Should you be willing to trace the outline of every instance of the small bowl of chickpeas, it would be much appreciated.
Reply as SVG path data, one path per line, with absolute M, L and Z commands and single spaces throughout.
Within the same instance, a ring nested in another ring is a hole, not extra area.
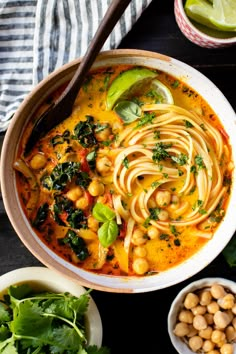
M 236 352 L 236 282 L 222 278 L 204 278 L 188 285 L 183 289 L 179 293 L 174 300 L 170 308 L 168 316 L 168 332 L 173 345 L 180 354 L 208 353 L 206 354 L 232 354 Z

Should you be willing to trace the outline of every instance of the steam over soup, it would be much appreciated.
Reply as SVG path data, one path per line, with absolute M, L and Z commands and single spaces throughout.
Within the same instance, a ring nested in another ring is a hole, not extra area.
M 17 185 L 23 208 L 36 234 L 49 248 L 68 261 L 84 269 L 105 274 L 124 275 L 145 275 L 164 271 L 182 262 L 201 249 L 208 240 L 214 237 L 214 233 L 225 214 L 229 197 L 233 165 L 228 137 L 216 115 L 202 98 L 188 86 L 163 72 L 154 71 L 148 68 L 121 65 L 113 67 L 96 69 L 90 73 L 76 100 L 71 116 L 49 132 L 46 136 L 37 142 L 31 153 L 24 157 L 24 144 L 32 126 L 27 126 L 14 167 L 17 171 Z M 46 104 L 40 111 L 46 108 Z

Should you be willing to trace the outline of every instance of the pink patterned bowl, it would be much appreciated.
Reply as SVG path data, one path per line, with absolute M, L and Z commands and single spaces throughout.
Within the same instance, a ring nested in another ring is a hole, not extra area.
M 184 0 L 174 0 L 174 8 L 175 18 L 178 25 L 181 31 L 185 36 L 187 38 L 192 42 L 199 46 L 207 48 L 218 48 L 231 46 L 236 44 L 236 33 L 234 37 L 221 38 L 209 35 L 201 31 L 196 27 L 192 23 L 187 16 L 184 9 Z

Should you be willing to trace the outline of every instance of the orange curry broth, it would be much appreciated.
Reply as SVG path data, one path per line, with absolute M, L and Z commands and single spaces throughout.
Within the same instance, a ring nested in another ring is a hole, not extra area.
M 29 155 L 23 159 L 28 166 L 32 157 L 37 153 L 43 153 L 47 158 L 46 172 L 52 171 L 58 162 L 58 156 L 63 157 L 65 153 L 65 144 L 58 144 L 54 148 L 50 142 L 53 136 L 60 135 L 66 130 L 72 132 L 75 125 L 87 115 L 94 117 L 95 122 L 108 123 L 112 125 L 117 122 L 121 122 L 120 118 L 112 111 L 106 111 L 106 107 L 105 103 L 107 88 L 109 84 L 119 73 L 132 67 L 129 65 L 121 65 L 109 68 L 102 68 L 92 72 L 88 77 L 76 100 L 72 115 L 66 120 L 56 127 L 37 143 Z M 83 263 L 79 260 L 68 245 L 60 245 L 57 240 L 64 237 L 68 228 L 57 224 L 52 217 L 48 217 L 47 221 L 40 231 L 34 228 L 34 231 L 44 243 L 61 257 L 70 262 L 82 268 L 99 273 L 116 275 L 125 274 L 120 268 L 111 245 L 107 255 L 107 260 L 101 269 L 96 269 L 97 256 L 98 250 L 98 240 L 87 243 L 90 255 Z M 160 238 L 151 240 L 145 245 L 147 252 L 147 257 L 150 267 L 150 274 L 166 270 L 179 264 L 190 257 L 202 248 L 204 244 L 209 240 L 191 235 L 187 226 L 181 234 L 181 247 L 174 244 L 174 236 L 170 234 L 169 241 Z M 162 72 L 158 72 L 158 79 L 168 86 L 172 93 L 175 104 L 189 110 L 197 110 L 201 109 L 204 115 L 221 133 L 226 144 L 228 144 L 228 137 L 217 117 L 200 95 L 195 92 L 184 83 L 178 82 L 174 77 Z M 23 209 L 31 222 L 34 218 L 38 207 L 44 203 L 52 201 L 51 192 L 41 187 L 39 199 L 37 203 L 37 208 L 31 212 L 29 216 L 25 206 L 30 194 L 29 186 L 26 180 L 21 174 L 17 174 L 17 185 Z M 75 146 L 77 158 L 81 162 L 82 167 L 85 162 L 85 156 L 88 151 L 84 148 L 79 149 L 79 143 L 72 142 Z M 112 208 L 110 190 L 113 188 L 112 183 L 106 186 L 103 199 L 103 203 Z M 94 201 L 94 197 L 89 196 L 89 192 L 85 191 L 85 196 L 89 201 L 89 206 L 85 212 L 87 218 L 91 213 L 91 206 Z M 34 172 L 38 182 L 45 171 L 41 169 Z M 110 146 L 104 146 L 104 148 L 110 151 L 110 158 L 114 160 L 114 155 L 112 155 L 113 145 L 111 142 Z M 23 139 L 30 134 L 32 121 L 25 130 Z M 22 155 L 24 147 L 24 143 L 22 139 L 19 151 L 18 156 Z M 117 237 L 123 242 L 124 236 L 124 232 L 122 229 Z M 47 103 L 39 109 L 36 118 L 47 107 Z M 129 267 L 128 275 L 134 275 L 133 268 Z M 57 91 L 52 99 L 58 96 L 61 90 Z M 227 200 L 223 201 L 224 205 L 226 209 Z M 133 257 L 131 246 L 130 259 Z M 84 170 L 88 171 L 86 165 Z M 109 137 L 112 141 L 113 136 Z

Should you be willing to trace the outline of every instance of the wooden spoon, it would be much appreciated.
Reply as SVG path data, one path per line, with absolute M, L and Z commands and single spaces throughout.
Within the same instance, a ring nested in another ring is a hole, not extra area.
M 70 82 L 58 100 L 52 103 L 49 107 L 39 118 L 33 128 L 25 147 L 24 153 L 28 154 L 38 140 L 54 127 L 68 117 L 72 112 L 73 105 L 77 95 L 84 81 L 85 77 L 88 72 L 106 40 L 127 7 L 131 0 L 113 0 L 110 5 L 93 38 L 79 66 Z

